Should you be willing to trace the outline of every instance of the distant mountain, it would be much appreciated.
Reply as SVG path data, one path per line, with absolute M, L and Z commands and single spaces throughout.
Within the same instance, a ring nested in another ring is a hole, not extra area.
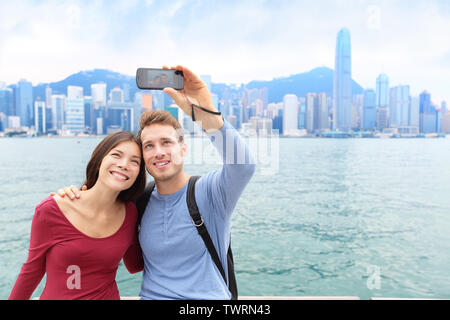
M 320 67 L 307 72 L 284 77 L 276 78 L 269 81 L 252 81 L 244 86 L 250 89 L 268 87 L 268 95 L 269 102 L 281 102 L 285 94 L 295 94 L 300 97 L 304 97 L 308 93 L 312 92 L 316 93 L 325 92 L 331 97 L 333 94 L 333 70 L 326 67 Z M 107 93 L 116 86 L 123 88 L 124 84 L 128 85 L 130 89 L 130 96 L 132 100 L 135 93 L 139 90 L 136 85 L 135 76 L 124 75 L 113 71 L 102 69 L 96 69 L 88 71 L 82 71 L 72 75 L 63 80 L 57 82 L 40 84 L 33 88 L 35 98 L 40 97 L 43 101 L 45 98 L 45 89 L 47 85 L 51 87 L 53 94 L 67 94 L 67 86 L 71 85 L 83 87 L 85 96 L 91 95 L 91 84 L 102 82 L 106 83 L 107 87 Z M 218 94 L 220 100 L 223 97 L 226 88 L 229 93 L 236 92 L 240 88 L 219 83 L 212 83 L 212 92 Z M 353 80 L 352 85 L 353 94 L 359 94 L 363 92 L 363 88 Z
M 130 97 L 134 97 L 134 93 L 138 90 L 135 80 L 135 76 L 124 75 L 113 71 L 102 69 L 95 69 L 88 71 L 84 71 L 71 75 L 63 80 L 57 82 L 40 84 L 33 88 L 34 96 L 35 98 L 40 97 L 43 101 L 45 98 L 45 89 L 48 85 L 52 90 L 52 94 L 67 94 L 67 86 L 71 85 L 83 87 L 84 95 L 89 96 L 91 95 L 91 84 L 102 82 L 106 83 L 107 87 L 106 89 L 108 95 L 110 90 L 117 86 L 123 88 L 124 83 L 130 85 Z
M 245 86 L 250 89 L 256 88 L 260 89 L 264 87 L 268 87 L 268 94 L 269 103 L 274 102 L 282 102 L 285 94 L 294 94 L 300 97 L 305 97 L 307 93 L 317 93 L 326 92 L 329 96 L 333 97 L 333 86 L 334 70 L 327 67 L 318 67 L 308 72 L 292 75 L 288 77 L 276 78 L 269 81 L 252 81 Z M 352 88 L 353 94 L 360 94 L 363 92 L 363 88 L 352 79 Z

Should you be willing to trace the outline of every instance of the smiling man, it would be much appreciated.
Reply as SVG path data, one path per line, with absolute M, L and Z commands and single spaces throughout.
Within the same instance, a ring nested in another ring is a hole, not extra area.
M 147 111 L 141 116 L 139 136 L 142 142 L 144 159 L 147 170 L 154 178 L 155 187 L 147 204 L 141 221 L 139 239 L 142 248 L 144 263 L 143 281 L 140 295 L 142 299 L 229 299 L 233 296 L 228 288 L 229 276 L 225 280 L 216 266 L 190 215 L 186 200 L 189 181 L 191 177 L 184 171 L 183 158 L 187 152 L 181 125 L 167 111 Z M 213 106 L 211 95 L 205 83 L 196 75 L 186 68 L 177 65 L 176 69 L 183 71 L 185 79 L 185 88 L 179 91 L 169 88 L 164 89 L 184 112 L 190 116 L 200 125 L 222 157 L 223 163 L 222 168 L 202 176 L 195 184 L 195 197 L 198 208 L 218 255 L 225 274 L 228 275 L 227 256 L 230 239 L 230 228 L 232 214 L 239 198 L 255 171 L 255 164 L 248 148 L 234 128 L 224 120 Z M 226 154 L 230 149 L 232 154 Z

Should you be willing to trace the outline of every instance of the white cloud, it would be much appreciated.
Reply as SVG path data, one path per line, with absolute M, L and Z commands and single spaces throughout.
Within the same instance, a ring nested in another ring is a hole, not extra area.
M 170 2 L 148 1 L 84 2 L 51 0 L 38 3 L 22 0 L 11 4 L 2 1 L 0 8 L 0 79 L 11 84 L 23 76 L 35 82 L 58 80 L 75 72 L 98 67 L 106 68 L 132 75 L 138 66 L 152 66 L 184 64 L 201 74 L 211 74 L 214 81 L 241 83 L 256 79 L 267 79 L 307 71 L 318 66 L 334 67 L 335 36 L 340 28 L 347 27 L 351 32 L 352 41 L 353 77 L 365 87 L 374 87 L 376 76 L 382 72 L 388 73 L 392 84 L 402 83 L 410 85 L 417 93 L 426 88 L 438 100 L 450 96 L 447 85 L 450 72 L 449 51 L 450 10 L 438 1 L 345 1 L 318 1 L 314 3 L 303 1 L 237 1 L 221 2 L 199 1 L 176 1 Z

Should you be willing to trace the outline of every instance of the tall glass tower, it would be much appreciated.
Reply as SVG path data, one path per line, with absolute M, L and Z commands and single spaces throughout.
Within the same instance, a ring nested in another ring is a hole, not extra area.
M 387 108 L 389 104 L 389 79 L 387 75 L 383 73 L 377 77 L 376 82 L 376 90 L 377 98 L 376 104 L 377 108 Z
M 20 116 L 20 122 L 21 126 L 31 127 L 34 123 L 34 119 L 33 96 L 33 90 L 32 83 L 24 80 L 20 80 L 17 85 L 15 96 L 16 110 L 16 114 Z
M 351 103 L 352 95 L 351 64 L 351 47 L 350 34 L 349 30 L 344 28 L 339 31 L 337 35 L 335 64 L 334 77 L 333 111 L 333 130 L 348 131 L 352 128 L 352 110 Z

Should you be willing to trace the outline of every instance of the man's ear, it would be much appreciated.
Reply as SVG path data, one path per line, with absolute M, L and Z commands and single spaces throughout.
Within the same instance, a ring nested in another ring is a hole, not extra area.
M 188 151 L 187 144 L 183 142 L 182 142 L 181 146 L 182 150 L 182 156 L 185 157 L 187 155 Z

